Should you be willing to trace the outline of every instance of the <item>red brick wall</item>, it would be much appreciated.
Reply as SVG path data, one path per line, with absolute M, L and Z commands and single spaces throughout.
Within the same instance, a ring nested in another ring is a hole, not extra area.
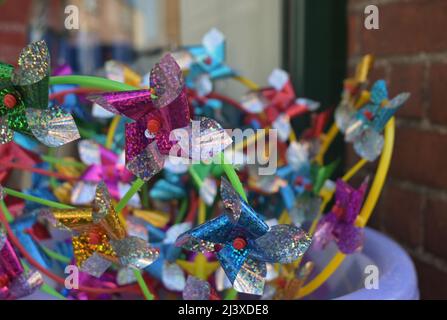
M 447 33 L 447 0 L 349 0 L 348 11 L 348 39 L 349 63 L 351 70 L 363 54 L 372 53 L 376 56 L 375 68 L 370 77 L 371 82 L 384 77 L 388 82 L 391 97 L 402 91 L 411 91 L 412 97 L 408 104 L 398 113 L 395 150 L 388 179 L 371 224 L 394 238 L 405 247 L 414 259 L 418 273 L 422 298 L 447 299 Z M 379 8 L 380 30 L 366 30 L 363 26 L 365 5 L 374 4 Z M 348 163 L 352 164 L 355 159 L 351 149 L 348 153 Z M 371 165 L 366 171 L 374 170 Z

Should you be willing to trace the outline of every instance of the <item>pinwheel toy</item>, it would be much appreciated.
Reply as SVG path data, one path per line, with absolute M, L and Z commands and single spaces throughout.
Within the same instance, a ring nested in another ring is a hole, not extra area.
M 319 211 L 322 203 L 322 199 L 320 193 L 323 188 L 332 188 L 329 179 L 338 165 L 338 162 L 334 162 L 326 166 L 321 166 L 315 163 L 312 164 L 300 172 L 301 171 L 294 171 L 288 166 L 278 169 L 278 176 L 283 177 L 288 183 L 280 189 L 285 205 L 292 220 L 296 225 L 300 225 L 315 218 Z
M 133 179 L 132 174 L 125 168 L 124 157 L 118 155 L 99 144 L 90 140 L 82 140 L 78 145 L 78 151 L 82 162 L 88 166 L 81 176 L 79 181 L 73 187 L 71 198 L 71 202 L 76 205 L 82 205 L 90 203 L 94 198 L 94 191 L 99 182 L 104 181 L 113 199 L 117 200 L 121 199 L 130 187 L 130 183 Z M 135 194 L 129 204 L 135 207 L 140 207 L 140 200 L 138 194 Z
M 374 59 L 372 55 L 365 55 L 357 65 L 354 77 L 346 79 L 345 78 L 341 100 L 335 111 L 335 121 L 341 132 L 345 132 L 346 128 L 359 107 L 361 107 L 366 101 L 369 94 L 365 89 L 368 82 L 367 77 L 369 72 L 373 65 Z
M 202 40 L 202 45 L 189 47 L 176 53 L 175 56 L 184 70 L 188 70 L 186 77 L 186 86 L 191 89 L 195 90 L 199 96 L 206 96 L 213 91 L 213 81 L 219 79 L 230 77 L 236 74 L 229 66 L 225 64 L 225 36 L 218 30 L 214 28 L 207 33 L 205 35 Z
M 43 279 L 40 273 L 36 271 L 30 270 L 25 271 L 14 249 L 8 239 L 4 230 L 0 228 L 0 299 L 17 299 L 31 294 L 43 284 Z
M 211 119 L 201 118 L 199 128 L 192 128 L 193 124 L 190 119 L 189 108 L 182 77 L 181 70 L 171 55 L 167 54 L 160 61 L 152 70 L 150 78 L 151 88 L 147 89 L 123 92 L 104 93 L 90 96 L 90 100 L 100 105 L 111 112 L 129 117 L 136 121 L 126 125 L 126 157 L 127 169 L 141 179 L 147 181 L 162 169 L 166 159 L 173 147 L 178 151 L 177 155 L 187 158 L 197 157 L 211 159 L 231 143 L 231 140 L 218 123 Z M 179 137 L 174 134 L 174 129 L 181 129 Z
M 363 200 L 368 184 L 368 179 L 367 177 L 358 190 L 352 187 L 341 179 L 337 180 L 335 194 L 335 203 L 330 212 L 323 217 L 319 222 L 314 237 L 314 242 L 313 244 L 316 249 L 323 249 L 330 241 L 335 241 L 340 251 L 346 254 L 350 254 L 360 249 L 363 241 L 363 229 L 355 226 L 355 221 L 359 213 L 362 206 Z
M 356 153 L 363 158 L 370 161 L 374 161 L 381 153 L 383 147 L 384 141 L 382 133 L 386 124 L 391 118 L 404 104 L 410 97 L 410 93 L 401 93 L 391 100 L 388 100 L 388 93 L 385 80 L 378 80 L 373 86 L 371 90 L 371 95 L 370 102 L 360 109 L 351 120 L 345 132 L 345 141 L 353 143 Z
M 110 195 L 105 184 L 102 182 L 97 185 L 95 200 L 92 208 L 64 209 L 53 209 L 51 214 L 47 214 L 49 220 L 57 227 L 71 230 L 79 234 L 72 238 L 74 254 L 77 264 L 81 270 L 97 277 L 101 276 L 113 262 L 122 266 L 137 269 L 143 269 L 155 261 L 158 257 L 158 250 L 152 249 L 146 241 L 138 237 L 126 235 L 126 231 L 111 203 Z
M 266 276 L 266 262 L 290 263 L 295 260 L 305 252 L 312 241 L 304 231 L 292 225 L 277 225 L 270 228 L 258 215 L 233 189 L 227 180 L 223 178 L 221 184 L 221 194 L 225 208 L 227 212 L 181 235 L 176 241 L 177 245 L 189 250 L 201 252 L 214 252 L 235 289 L 240 292 L 258 295 L 262 295 Z
M 44 144 L 50 147 L 57 147 L 78 139 L 80 136 L 72 116 L 55 105 L 49 105 L 48 98 L 50 67 L 50 59 L 48 49 L 44 41 L 39 41 L 31 44 L 24 48 L 19 56 L 17 69 L 10 65 L 0 63 L 0 143 L 5 143 L 13 140 L 13 131 L 32 135 Z
M 191 228 L 191 223 L 186 222 L 184 223 L 176 224 L 172 226 L 165 232 L 158 231 L 153 228 L 149 229 L 149 234 L 158 233 L 159 242 L 151 242 L 154 247 L 159 249 L 160 254 L 158 259 L 151 265 L 145 269 L 148 273 L 161 280 L 166 289 L 173 291 L 183 291 L 185 284 L 185 276 L 183 271 L 176 262 L 176 261 L 180 254 L 181 248 L 176 247 L 174 244 L 178 236 Z
M 289 76 L 286 71 L 279 69 L 275 69 L 269 77 L 268 81 L 271 88 L 261 89 L 260 91 L 250 92 L 242 98 L 241 104 L 244 109 L 250 114 L 249 118 L 256 128 L 271 126 L 278 131 L 278 136 L 281 141 L 287 141 L 291 132 L 291 128 L 290 119 L 301 115 L 310 111 L 315 111 L 320 107 L 320 103 L 306 98 L 297 98 Z

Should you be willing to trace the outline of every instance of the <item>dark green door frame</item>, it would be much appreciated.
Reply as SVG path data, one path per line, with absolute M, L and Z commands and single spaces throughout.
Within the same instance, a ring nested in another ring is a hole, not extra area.
M 347 19 L 347 0 L 283 0 L 283 36 L 283 67 L 290 72 L 291 78 L 298 95 L 320 101 L 322 109 L 335 107 L 339 101 L 347 68 Z M 342 153 L 342 143 L 338 140 L 329 152 L 328 157 L 332 158 Z M 308 123 L 308 119 L 297 119 L 292 122 L 298 134 Z

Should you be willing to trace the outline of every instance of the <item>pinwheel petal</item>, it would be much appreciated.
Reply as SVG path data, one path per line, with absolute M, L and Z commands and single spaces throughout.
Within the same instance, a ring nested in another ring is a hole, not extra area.
M 248 93 L 242 97 L 241 104 L 245 111 L 249 113 L 260 113 L 264 110 L 268 103 L 266 99 L 264 97 L 260 92 L 250 92 Z
M 375 130 L 381 133 L 387 123 L 391 118 L 406 102 L 410 97 L 410 93 L 406 92 L 405 93 L 401 93 L 391 100 L 389 103 L 378 110 L 377 114 L 374 115 L 373 122 L 372 124 Z
M 154 101 L 154 105 L 159 109 L 168 105 L 172 102 L 179 96 L 183 89 L 184 84 L 183 81 L 182 71 L 174 58 L 170 54 L 166 54 L 154 67 L 151 71 L 150 78 L 150 87 L 154 89 L 157 97 Z
M 0 117 L 0 144 L 5 144 L 13 140 L 14 132 L 9 128 L 8 123 L 5 117 Z
M 336 216 L 330 213 L 325 216 L 319 221 L 315 232 L 313 238 L 313 248 L 320 250 L 325 248 L 330 241 L 334 240 L 333 230 L 337 221 Z
M 155 141 L 153 138 L 147 138 L 145 134 L 147 127 L 143 121 L 136 121 L 138 122 L 128 123 L 125 124 L 125 134 L 126 138 L 125 145 L 125 162 L 128 163 L 144 151 L 144 149 L 148 147 L 149 144 Z
M 168 290 L 175 291 L 179 292 L 185 290 L 185 276 L 183 270 L 178 265 L 174 263 L 170 263 L 165 261 L 162 268 L 162 281 L 164 285 Z
M 215 120 L 208 118 L 200 118 L 198 121 L 194 120 L 185 128 L 181 128 L 181 133 L 175 130 L 172 132 L 178 141 L 178 145 L 182 151 L 182 155 L 196 161 L 201 161 L 205 162 L 209 161 L 231 144 L 232 144 L 232 140 L 226 132 Z
M 227 215 L 235 224 L 235 231 L 240 233 L 242 229 L 245 237 L 255 239 L 263 235 L 268 231 L 269 227 L 259 216 L 235 191 L 229 182 L 225 178 L 221 178 L 221 194 L 223 203 L 225 208 L 231 212 Z
M 48 48 L 46 45 L 45 41 L 38 41 L 30 44 L 21 51 L 18 61 L 18 67 L 14 72 L 12 76 L 12 82 L 19 90 L 26 106 L 40 109 L 44 109 L 48 107 L 48 93 L 50 70 L 50 57 Z
M 388 99 L 388 92 L 385 80 L 379 80 L 374 83 L 374 84 L 371 89 L 371 100 L 374 104 L 379 105 L 385 100 Z
M 188 276 L 183 292 L 183 299 L 186 300 L 209 300 L 210 295 L 211 293 L 211 289 L 210 284 L 206 281 L 201 280 L 193 276 Z
M 216 255 L 220 263 L 231 283 L 235 281 L 237 276 L 245 262 L 249 254 L 249 250 L 245 249 L 239 250 L 235 249 L 231 244 L 224 246 Z
M 29 270 L 24 272 L 20 275 L 12 280 L 9 288 L 11 295 L 15 298 L 19 298 L 27 296 L 31 294 L 41 286 L 44 282 L 42 275 L 38 271 L 34 270 Z
M 359 156 L 371 162 L 375 161 L 380 155 L 382 151 L 384 143 L 384 138 L 382 134 L 376 131 L 371 128 L 367 128 L 360 133 L 354 140 L 354 149 Z
M 131 236 L 120 240 L 111 240 L 111 244 L 113 248 L 118 256 L 121 264 L 125 266 L 129 266 L 133 268 L 140 269 L 144 269 L 158 259 L 159 253 L 157 249 L 151 248 L 147 242 L 140 238 Z
M 273 226 L 271 228 L 267 233 L 255 240 L 254 248 L 250 252 L 251 257 L 261 261 L 275 263 L 277 262 L 285 264 L 290 263 L 297 259 L 305 253 L 311 244 L 311 237 L 303 230 L 295 226 L 282 224 Z
M 87 165 L 90 166 L 95 164 L 100 166 L 101 162 L 101 153 L 100 149 L 99 144 L 91 140 L 83 140 L 79 142 L 78 146 L 78 150 L 79 156 L 82 162 Z
M 338 235 L 336 242 L 340 251 L 345 254 L 351 254 L 361 249 L 364 237 L 363 228 L 358 228 L 351 224 L 338 224 L 335 231 Z
M 188 250 L 198 252 L 215 252 L 215 244 L 222 244 L 226 242 L 231 232 L 234 225 L 228 215 L 221 215 L 201 225 L 200 225 L 195 228 L 184 233 L 177 238 L 175 245 L 180 247 L 180 246 Z
M 267 274 L 266 263 L 254 260 L 248 256 L 237 275 L 233 283 L 233 286 L 236 291 L 243 293 L 255 295 L 262 295 L 264 290 L 265 278 Z
M 86 98 L 90 101 L 115 114 L 125 116 L 136 121 L 145 116 L 150 112 L 155 110 L 150 91 L 146 89 L 142 90 L 124 91 L 102 93 L 90 95 Z
M 83 205 L 90 204 L 94 199 L 95 191 L 98 183 L 92 182 L 79 181 L 74 185 L 72 190 L 71 193 L 71 203 L 75 205 Z
M 111 262 L 95 252 L 91 255 L 85 260 L 84 260 L 80 266 L 80 270 L 89 274 L 97 278 L 101 277 L 104 273 L 112 264 Z
M 52 106 L 45 110 L 37 109 L 26 109 L 26 115 L 29 127 L 35 137 L 44 144 L 50 147 L 58 147 L 78 139 L 80 138 L 79 132 L 72 116 L 69 114 L 63 111 L 58 107 Z
M 160 154 L 156 142 L 152 142 L 139 154 L 127 163 L 127 169 L 139 178 L 145 181 L 149 181 L 152 177 L 163 169 L 165 159 L 164 155 Z
M 201 198 L 205 203 L 206 205 L 210 206 L 212 205 L 217 194 L 217 185 L 215 180 L 211 178 L 207 177 L 203 182 L 202 186 L 200 187 L 199 194 Z

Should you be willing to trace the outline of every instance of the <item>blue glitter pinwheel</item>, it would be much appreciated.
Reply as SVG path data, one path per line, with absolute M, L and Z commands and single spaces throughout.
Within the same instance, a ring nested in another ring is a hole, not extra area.
M 187 88 L 196 90 L 199 96 L 207 96 L 213 89 L 213 80 L 220 79 L 233 76 L 235 73 L 229 66 L 225 64 L 225 36 L 218 30 L 214 28 L 205 34 L 202 40 L 202 45 L 188 47 L 184 53 L 190 55 L 189 59 L 190 63 L 184 67 L 190 69 L 185 80 Z
M 345 132 L 345 141 L 354 143 L 354 148 L 358 155 L 369 161 L 374 161 L 380 154 L 383 148 L 384 140 L 382 133 L 387 123 L 404 104 L 410 98 L 410 93 L 405 92 L 401 93 L 391 100 L 388 100 L 388 92 L 385 80 L 379 80 L 372 86 L 371 93 L 370 102 L 360 109 L 351 120 Z
M 191 228 L 191 223 L 187 222 L 183 223 L 175 224 L 166 230 L 165 232 L 152 226 L 148 228 L 149 232 L 149 237 L 156 241 L 151 241 L 151 245 L 155 248 L 159 249 L 159 258 L 151 265 L 144 270 L 157 279 L 161 280 L 166 289 L 173 291 L 181 291 L 184 289 L 186 281 L 185 275 L 183 271 L 176 261 L 179 257 L 182 249 L 174 245 L 178 236 Z
M 214 252 L 235 290 L 242 293 L 258 295 L 262 295 L 267 271 L 265 263 L 290 263 L 303 255 L 310 245 L 312 239 L 301 229 L 292 225 L 275 225 L 270 228 L 259 216 L 234 190 L 226 179 L 222 177 L 221 188 L 221 194 L 223 203 L 226 210 L 225 213 L 179 236 L 175 244 L 191 251 L 202 252 Z
M 332 175 L 338 164 L 338 160 L 325 166 L 322 166 L 315 163 L 311 163 L 310 160 L 305 161 L 305 157 L 300 158 L 292 154 L 296 152 L 300 153 L 305 149 L 299 149 L 304 145 L 291 145 L 287 153 L 289 164 L 278 169 L 277 175 L 286 182 L 280 189 L 280 192 L 286 208 L 292 220 L 296 225 L 300 226 L 305 222 L 313 220 L 317 215 L 320 209 L 322 203 L 322 199 L 320 193 L 328 180 Z

